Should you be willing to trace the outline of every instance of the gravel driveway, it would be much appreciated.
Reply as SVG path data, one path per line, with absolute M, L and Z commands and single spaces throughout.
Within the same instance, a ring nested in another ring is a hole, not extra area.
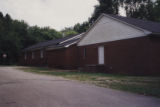
M 160 99 L 151 97 L 124 92 L 110 89 L 98 87 L 97 86 L 80 83 L 76 81 L 69 80 L 58 77 L 42 75 L 34 74 L 25 72 L 18 70 L 17 70 L 13 67 L 0 67 L 0 107 L 160 107 Z

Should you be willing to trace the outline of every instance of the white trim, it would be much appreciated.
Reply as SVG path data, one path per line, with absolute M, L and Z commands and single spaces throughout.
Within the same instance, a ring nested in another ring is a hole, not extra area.
M 34 52 L 32 52 L 32 59 L 36 58 L 35 57 Z
M 40 50 L 40 56 L 42 60 L 44 57 L 44 51 L 42 50 Z
M 95 42 L 94 44 L 102 43 L 106 43 L 116 41 L 124 40 L 137 38 L 142 37 L 149 36 L 147 35 L 137 35 L 139 36 L 130 37 L 122 39 L 109 40 L 104 42 Z M 80 45 L 77 46 L 83 46 L 92 45 L 94 43 L 89 43 L 88 44 Z
M 68 39 L 61 42 L 58 44 L 61 44 L 71 40 L 75 38 L 79 38 L 85 33 L 82 33 L 78 35 Z
M 72 45 L 78 43 L 76 42 L 78 41 L 74 42 L 70 44 L 65 46 L 66 47 L 68 47 Z
M 58 49 L 67 48 L 72 45 L 77 43 L 78 42 L 73 42 L 75 43 L 72 43 L 63 47 L 51 47 L 51 46 L 46 49 L 47 51 L 50 50 L 54 50 Z
M 58 49 L 67 48 L 71 46 L 72 45 L 78 43 L 76 42 L 78 41 L 74 42 L 63 47 L 51 47 L 53 46 L 47 47 L 46 51 L 47 49 L 47 51 L 50 50 L 54 50 Z
M 104 65 L 105 63 L 105 59 L 104 50 L 104 46 L 99 46 L 98 49 L 98 64 L 100 65 Z

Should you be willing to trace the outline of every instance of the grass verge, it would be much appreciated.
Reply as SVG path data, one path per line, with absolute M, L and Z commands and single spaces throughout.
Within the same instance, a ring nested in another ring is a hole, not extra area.
M 83 82 L 88 83 L 94 84 L 98 86 L 115 89 L 131 92 L 137 93 L 140 94 L 158 97 L 160 98 L 160 77 L 156 77 L 138 76 L 131 76 L 117 75 L 101 73 L 95 73 L 79 72 L 75 70 L 61 70 L 44 68 L 32 67 L 18 67 L 18 69 L 20 69 L 26 72 L 30 72 L 34 73 L 51 75 L 58 76 L 74 80 L 78 80 Z

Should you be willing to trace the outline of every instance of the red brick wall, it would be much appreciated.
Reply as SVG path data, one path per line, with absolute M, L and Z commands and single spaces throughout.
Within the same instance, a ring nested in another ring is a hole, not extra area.
M 47 63 L 49 67 L 53 67 L 64 68 L 76 68 L 77 66 L 77 46 L 70 46 L 72 47 L 59 49 L 47 51 Z
M 151 65 L 149 65 L 151 69 L 149 70 L 156 75 L 158 71 L 160 75 L 160 38 L 158 37 L 153 37 L 149 40 L 151 40 L 150 46 L 150 50 L 149 54 L 150 58 L 150 63 L 149 64 Z
M 114 73 L 128 74 L 143 75 L 160 75 L 160 37 L 150 36 L 148 37 L 142 37 L 123 40 L 116 41 L 105 43 L 90 45 L 77 47 L 75 45 L 68 48 L 59 49 L 55 50 L 44 52 L 44 57 L 42 60 L 40 57 L 40 50 L 35 51 L 35 59 L 32 59 L 32 54 L 31 52 L 27 52 L 27 60 L 24 60 L 24 52 L 21 57 L 20 61 L 22 65 L 43 66 L 55 67 L 66 68 L 77 68 L 77 66 L 83 67 L 86 66 L 94 65 L 98 65 L 98 46 L 104 45 L 105 51 L 105 62 L 104 66 L 105 68 L 105 72 Z M 84 48 L 86 48 L 86 56 L 84 59 Z
M 44 56 L 43 60 L 40 56 L 40 51 L 42 50 L 29 51 L 27 53 L 27 58 L 25 61 L 24 57 L 25 53 L 23 53 L 20 59 L 20 61 L 21 65 L 38 66 L 47 66 L 51 67 L 68 68 L 70 69 L 77 68 L 78 64 L 78 56 L 77 51 L 78 53 L 77 49 L 78 49 L 76 45 L 74 45 L 67 48 L 57 49 L 56 50 L 44 51 Z M 32 59 L 32 52 L 34 52 L 34 59 Z
M 160 75 L 160 40 L 154 39 L 152 38 L 154 37 L 138 37 L 140 38 L 136 38 L 124 40 L 115 41 L 106 43 L 96 44 L 92 45 L 84 46 L 79 47 L 79 65 L 81 66 L 85 66 L 89 65 L 98 64 L 98 46 L 104 45 L 105 51 L 105 71 L 111 73 L 133 74 L 138 75 L 145 75 L 143 74 L 150 75 Z M 86 59 L 83 58 L 83 49 L 86 48 Z
M 79 62 L 79 66 L 92 65 L 97 65 L 98 63 L 98 57 L 97 59 L 98 55 L 97 44 L 95 45 L 90 45 L 81 47 L 77 47 L 80 48 L 78 50 Z M 85 51 L 86 55 L 84 58 L 84 56 L 84 47 L 86 51 L 86 53 Z
M 44 53 L 44 57 L 42 58 L 41 59 L 40 54 L 41 50 L 36 50 L 34 51 L 30 52 L 32 51 L 28 51 L 27 54 L 27 59 L 26 60 L 24 59 L 25 53 L 22 53 L 22 55 L 20 59 L 20 63 L 23 65 L 37 66 L 46 66 L 47 65 L 46 60 L 46 53 L 47 52 L 43 51 Z M 32 59 L 32 52 L 35 52 L 34 53 L 34 59 Z

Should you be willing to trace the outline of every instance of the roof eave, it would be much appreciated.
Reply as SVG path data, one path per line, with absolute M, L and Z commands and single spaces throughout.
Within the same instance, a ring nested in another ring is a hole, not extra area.
M 65 48 L 66 47 L 49 47 L 45 49 L 47 50 L 45 51 L 49 51 L 53 50 Z
M 81 38 L 81 37 L 84 33 L 84 32 L 80 34 L 77 34 L 77 35 L 73 37 L 63 41 L 58 44 L 62 44 L 68 41 L 72 40 L 76 38 Z
M 160 35 L 160 33 L 151 33 L 154 35 Z

